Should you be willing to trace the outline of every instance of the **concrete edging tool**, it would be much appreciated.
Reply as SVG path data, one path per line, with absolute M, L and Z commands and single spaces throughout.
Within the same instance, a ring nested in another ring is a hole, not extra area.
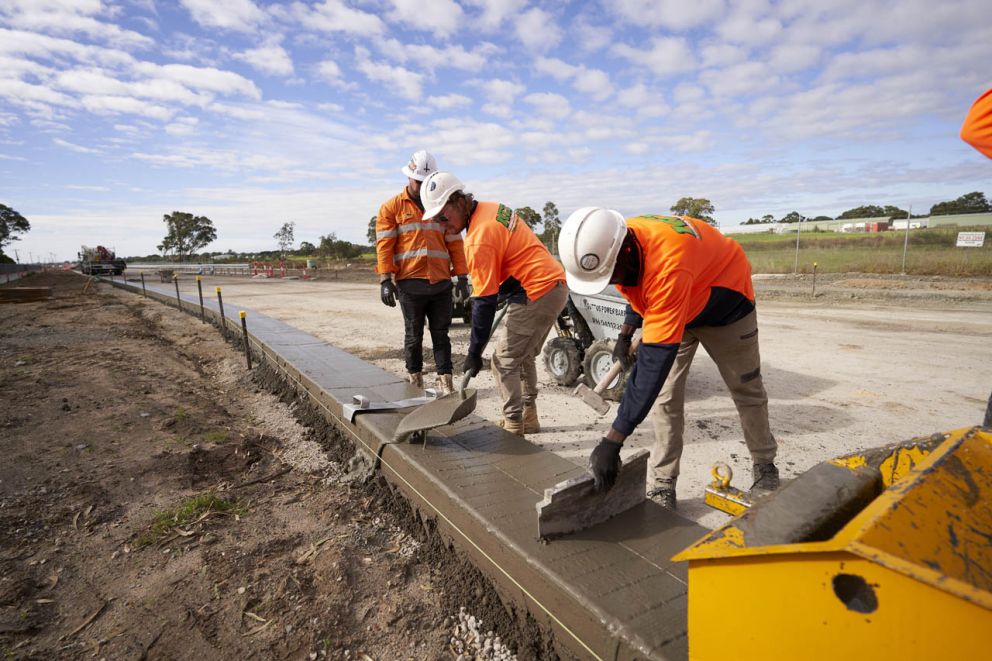
M 466 373 L 461 380 L 458 390 L 426 404 L 407 414 L 394 431 L 394 441 L 401 441 L 414 435 L 438 427 L 450 424 L 467 416 L 475 410 L 477 402 L 477 390 L 466 388 L 472 377 Z M 497 312 L 486 343 L 482 348 L 483 352 L 506 314 L 509 303 Z M 426 433 L 423 439 L 426 443 Z

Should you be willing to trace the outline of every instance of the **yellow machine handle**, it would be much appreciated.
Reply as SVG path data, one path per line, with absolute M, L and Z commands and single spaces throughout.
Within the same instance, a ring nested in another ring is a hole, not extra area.
M 732 481 L 733 476 L 733 472 L 730 466 L 723 462 L 715 462 L 711 469 L 711 474 L 714 479 L 714 486 L 719 485 L 720 488 L 727 489 Z

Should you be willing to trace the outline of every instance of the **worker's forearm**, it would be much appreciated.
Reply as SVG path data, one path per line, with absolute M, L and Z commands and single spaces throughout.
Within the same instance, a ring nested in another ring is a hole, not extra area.
M 623 443 L 627 436 L 627 435 L 619 432 L 612 428 L 607 432 L 605 437 L 607 440 L 618 443 Z

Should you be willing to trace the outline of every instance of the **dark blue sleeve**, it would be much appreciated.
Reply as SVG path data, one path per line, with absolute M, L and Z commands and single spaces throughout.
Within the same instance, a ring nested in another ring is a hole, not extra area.
M 481 354 L 488 340 L 497 307 L 497 294 L 487 296 L 473 297 L 472 320 L 472 326 L 468 353 L 477 355 Z
M 635 364 L 632 369 L 612 428 L 625 436 L 629 436 L 640 423 L 646 418 L 672 367 L 679 347 L 679 344 L 668 344 L 642 343 L 637 351 Z
M 625 313 L 624 325 L 629 325 L 639 329 L 642 325 L 643 321 L 642 317 L 635 312 L 629 304 L 626 304 Z

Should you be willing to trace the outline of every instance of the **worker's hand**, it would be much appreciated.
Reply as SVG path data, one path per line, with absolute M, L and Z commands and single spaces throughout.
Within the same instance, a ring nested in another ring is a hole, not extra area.
M 631 347 L 632 335 L 621 333 L 616 340 L 612 356 L 615 362 L 619 362 L 623 370 L 629 370 L 633 362 L 630 351 Z
M 455 286 L 455 300 L 460 302 L 469 300 L 468 280 L 467 276 L 458 276 Z
M 396 307 L 397 288 L 391 277 L 385 277 L 380 283 L 380 292 L 382 303 L 389 307 Z
M 590 469 L 594 477 L 594 488 L 596 492 L 604 493 L 610 490 L 616 481 L 621 464 L 620 455 L 621 443 L 610 441 L 604 437 L 592 452 L 589 461 Z
M 463 372 L 471 378 L 474 378 L 482 368 L 482 359 L 481 355 L 469 353 L 466 358 L 463 364 Z

